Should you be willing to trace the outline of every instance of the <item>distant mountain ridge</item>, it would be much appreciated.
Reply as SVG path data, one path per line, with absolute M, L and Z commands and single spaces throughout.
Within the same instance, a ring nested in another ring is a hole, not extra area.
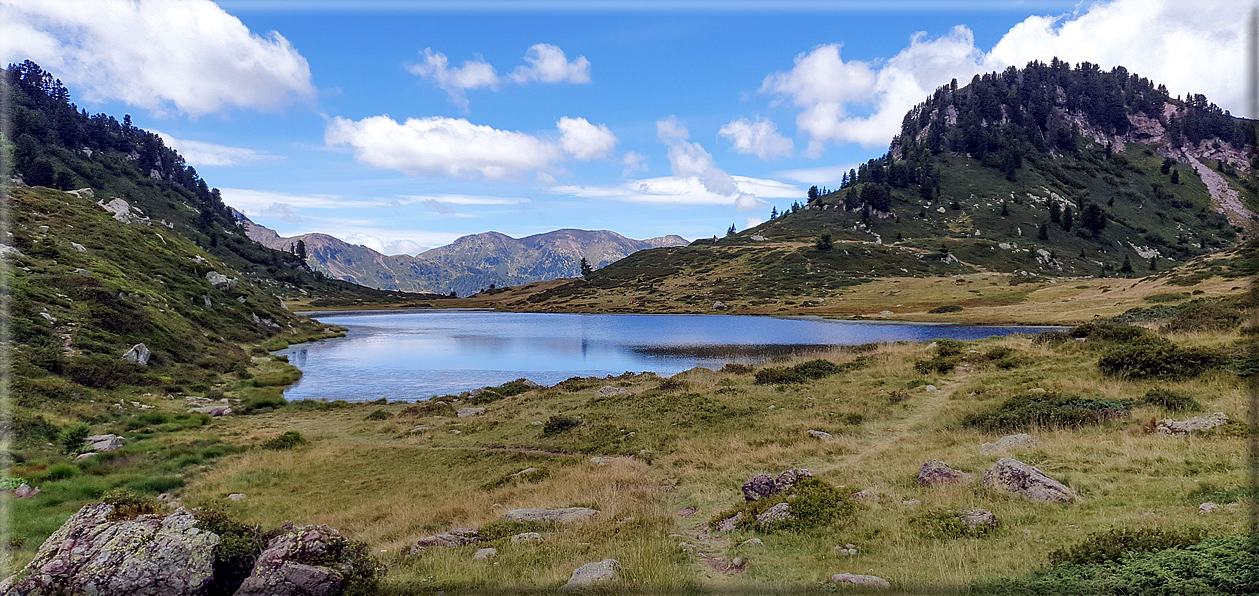
M 379 289 L 448 294 L 452 290 L 462 297 L 492 286 L 510 286 L 580 275 L 580 260 L 584 257 L 597 269 L 639 251 L 654 248 L 685 246 L 688 242 L 680 236 L 672 235 L 641 240 L 632 239 L 608 230 L 563 229 L 517 239 L 498 232 L 488 232 L 460 237 L 449 245 L 432 249 L 418 255 L 385 255 L 365 246 L 353 244 L 327 234 L 315 233 L 284 237 L 270 229 L 255 223 L 237 210 L 236 216 L 251 239 L 271 248 L 288 251 L 300 240 L 305 243 L 308 264 L 313 268 L 335 278 Z

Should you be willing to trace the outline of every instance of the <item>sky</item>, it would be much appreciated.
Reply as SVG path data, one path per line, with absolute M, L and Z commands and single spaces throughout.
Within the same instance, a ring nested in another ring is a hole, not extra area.
M 257 0 L 0 0 L 0 61 L 34 60 L 65 83 L 77 104 L 93 113 L 131 114 L 135 125 L 159 133 L 231 205 L 284 236 L 321 231 L 390 254 L 416 254 L 467 234 L 496 231 L 517 237 L 563 228 L 608 229 L 636 239 L 675 234 L 693 240 L 755 225 L 805 197 L 809 185 L 836 187 L 843 172 L 885 152 L 906 111 L 951 80 L 1053 58 L 1125 67 L 1166 86 L 1173 95 L 1200 93 L 1236 115 L 1244 115 L 1244 24 L 1253 4 L 1245 0 L 986 1 L 850 0 L 731 1 L 571 0 Z

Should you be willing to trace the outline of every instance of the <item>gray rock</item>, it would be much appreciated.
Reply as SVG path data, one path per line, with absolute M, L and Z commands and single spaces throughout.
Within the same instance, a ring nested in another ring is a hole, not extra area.
M 814 430 L 807 430 L 808 434 L 815 438 L 825 441 L 833 440 L 833 436 L 831 434 L 824 431 Z
M 451 547 L 475 544 L 479 541 L 478 529 L 473 528 L 455 528 L 449 531 L 418 539 L 409 552 L 412 556 L 416 555 L 431 547 Z
M 531 389 L 536 389 L 541 387 L 541 385 L 531 380 L 527 379 L 522 379 L 521 382 L 525 385 Z
M 236 300 L 237 300 L 237 302 L 241 304 L 245 304 L 246 300 L 245 296 L 238 296 Z
M 551 521 L 563 524 L 581 522 L 598 516 L 600 512 L 595 509 L 583 507 L 569 507 L 556 509 L 534 508 L 512 509 L 503 517 L 507 521 Z
M 484 560 L 494 556 L 497 556 L 498 552 L 496 548 L 483 548 L 477 550 L 474 555 L 474 560 Z
M 767 474 L 756 475 L 740 487 L 746 501 L 749 502 L 785 492 L 792 488 L 797 481 L 807 478 L 812 478 L 811 472 L 806 469 L 797 469 L 793 468 L 784 471 L 774 478 Z
M 921 501 L 917 499 L 911 499 L 907 500 L 903 500 L 901 504 L 908 507 L 915 507 L 921 504 Z
M 122 447 L 123 443 L 123 438 L 113 434 L 107 434 L 103 435 L 96 435 L 90 436 L 84 439 L 84 449 L 95 452 L 102 452 L 111 451 Z
M 569 581 L 558 589 L 559 593 L 580 593 L 599 586 L 615 582 L 619 579 L 619 573 L 621 566 L 618 560 L 609 558 L 598 562 L 587 563 L 574 571 Z
M 713 310 L 724 310 L 727 308 L 725 304 L 724 303 L 720 301 L 715 301 L 712 307 Z
M 334 529 L 323 526 L 308 525 L 296 528 L 285 534 L 273 538 L 259 556 L 250 575 L 235 592 L 235 596 L 334 596 L 342 593 L 345 587 L 344 571 L 350 569 L 354 562 L 350 558 L 349 542 Z M 326 564 L 312 564 L 315 560 Z
M 94 198 L 94 191 L 89 187 L 83 188 L 64 192 L 78 198 L 90 200 Z M 91 155 L 91 149 L 85 149 L 89 158 Z
M 779 503 L 771 507 L 756 517 L 757 524 L 762 527 L 768 527 L 776 523 L 793 520 L 797 518 L 790 512 L 790 504 L 785 503 Z
M 459 418 L 463 418 L 475 416 L 484 413 L 486 409 L 485 408 L 471 407 L 465 407 L 457 410 L 457 415 Z
M 843 573 L 833 575 L 830 580 L 832 583 L 843 583 L 879 589 L 887 589 L 892 586 L 888 581 L 880 577 L 872 575 L 867 575 Z
M 120 198 L 115 198 L 107 203 L 98 200 L 97 205 L 106 211 L 112 214 L 114 219 L 125 224 L 140 223 L 147 225 L 150 223 L 149 218 L 144 216 L 140 210 L 132 206 L 124 200 Z
M 1024 432 L 1019 434 L 1005 436 L 999 439 L 994 443 L 983 443 L 980 448 L 981 452 L 987 454 L 1004 452 L 1004 451 L 1034 447 L 1038 444 L 1037 440 Z
M 15 596 L 62 594 L 92 594 L 98 596 L 173 596 L 202 594 L 213 575 L 213 549 L 221 540 L 216 534 L 193 527 L 196 521 L 193 513 L 181 508 L 168 516 L 144 515 L 131 519 L 114 521 L 106 520 L 114 506 L 102 503 L 83 507 L 44 542 L 29 565 L 24 570 L 0 583 L 0 594 Z
M 630 393 L 627 389 L 611 386 L 604 386 L 597 391 L 596 395 L 599 397 L 608 397 L 629 395 Z
M 737 528 L 737 524 L 744 518 L 744 512 L 738 512 L 733 516 L 721 521 L 716 530 L 727 532 L 733 531 Z
M 605 466 L 613 462 L 618 458 L 612 457 L 608 457 L 601 456 L 597 457 L 593 457 L 589 460 L 593 463 L 600 466 Z
M 541 543 L 543 539 L 540 533 L 536 532 L 527 532 L 511 536 L 511 544 L 515 545 L 534 544 Z
M 1220 509 L 1219 505 L 1213 502 L 1205 502 L 1200 505 L 1198 510 L 1199 514 L 1210 514 L 1215 512 Z
M 925 386 L 924 390 L 929 392 L 933 391 L 937 391 L 939 389 L 935 386 L 930 384 Z
M 1017 495 L 1030 500 L 1066 503 L 1077 499 L 1075 491 L 1053 479 L 1037 468 L 1011 458 L 1001 458 L 984 475 L 982 484 L 991 489 Z
M 230 407 L 222 406 L 210 406 L 206 407 L 189 408 L 186 412 L 193 413 L 200 413 L 209 415 L 215 417 L 229 415 L 233 412 Z
M 203 294 L 202 298 L 203 302 L 205 308 L 212 308 L 212 302 L 208 294 Z
M 962 510 L 957 512 L 958 518 L 963 524 L 969 528 L 985 527 L 990 528 L 994 528 L 999 525 L 999 521 L 993 513 L 984 509 L 974 509 L 972 510 Z
M 752 538 L 743 542 L 738 546 L 765 546 L 762 540 L 758 538 Z
M 38 495 L 41 489 L 37 488 L 33 488 L 29 485 L 24 483 L 14 490 L 14 496 L 17 498 L 32 498 Z
M 51 324 L 55 324 L 57 320 L 55 317 L 46 312 L 39 312 L 40 316 L 47 320 Z
M 211 271 L 206 273 L 206 278 L 209 283 L 216 288 L 222 290 L 229 290 L 237 284 L 237 278 L 229 278 L 225 275 L 221 274 L 216 271 Z
M 1160 421 L 1157 426 L 1157 432 L 1170 435 L 1181 435 L 1209 430 L 1229 423 L 1229 418 L 1220 411 L 1209 415 L 1199 416 L 1182 421 L 1176 421 L 1169 419 Z
M 944 484 L 968 483 L 974 479 L 974 475 L 952 469 L 944 462 L 937 460 L 929 460 L 921 466 L 918 476 L 918 481 L 920 485 L 928 486 Z
M 227 498 L 233 501 L 238 501 L 243 500 L 247 498 L 246 494 L 242 493 L 235 493 L 233 494 L 229 494 Z
M 144 343 L 137 343 L 122 356 L 124 360 L 138 364 L 142 366 L 146 366 L 151 358 L 151 351 Z
M 90 271 L 84 268 L 75 268 L 75 273 L 79 275 L 91 275 Z
M 880 501 L 879 497 L 873 490 L 865 489 L 857 492 L 851 495 L 852 499 L 859 502 L 869 502 L 876 503 Z
M 16 257 L 20 257 L 24 256 L 22 252 L 14 247 L 4 244 L 0 244 L 0 257 L 9 256 Z
M 83 253 L 87 252 L 86 247 L 80 244 L 73 242 L 71 242 L 72 247 L 77 251 Z

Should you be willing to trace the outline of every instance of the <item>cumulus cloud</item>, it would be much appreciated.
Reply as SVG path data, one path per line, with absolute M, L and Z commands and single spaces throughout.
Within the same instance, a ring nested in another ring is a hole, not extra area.
M 251 32 L 241 21 L 207 0 L 5 0 L 0 3 L 0 23 L 4 23 L 4 34 L 0 38 L 0 61 L 13 62 L 29 59 L 37 62 L 74 88 L 89 102 L 117 100 L 163 115 L 180 112 L 194 117 L 233 108 L 272 110 L 315 94 L 308 63 L 285 37 L 272 30 L 264 37 Z
M 400 123 L 385 114 L 356 121 L 340 117 L 329 119 L 325 132 L 325 143 L 329 146 L 347 145 L 353 148 L 357 161 L 380 168 L 396 170 L 408 175 L 447 176 L 462 178 L 480 177 L 496 180 L 516 178 L 531 172 L 541 180 L 552 181 L 550 169 L 567 155 L 580 159 L 590 159 L 607 153 L 618 141 L 606 126 L 592 124 L 581 118 L 562 118 L 557 126 L 561 138 L 557 141 L 472 123 L 467 120 L 441 117 L 412 118 Z
M 528 49 L 524 58 L 528 65 L 518 67 L 511 75 L 512 80 L 518 83 L 537 81 L 548 83 L 559 83 L 564 82 L 580 84 L 590 83 L 590 63 L 583 55 L 569 62 L 562 48 L 554 45 L 539 42 Z
M 744 230 L 754 227 L 762 223 L 766 220 L 756 216 L 748 216 L 745 221 Z
M 499 78 L 492 65 L 480 58 L 470 61 L 465 61 L 460 67 L 450 68 L 445 55 L 426 48 L 423 53 L 424 61 L 407 67 L 409 72 L 433 83 L 449 95 L 451 102 L 466 110 L 469 102 L 465 94 L 465 90 L 486 87 L 494 89 L 498 86 Z
M 233 188 L 222 188 L 220 190 L 224 203 L 249 215 L 271 215 L 267 212 L 292 214 L 294 208 L 305 208 L 328 209 L 359 205 L 372 206 L 376 203 L 366 203 L 343 200 L 339 195 L 323 194 L 296 194 Z
M 628 151 L 623 156 L 622 161 L 625 167 L 621 175 L 627 178 L 631 176 L 636 172 L 645 172 L 649 169 L 646 163 L 646 157 L 633 151 Z
M 435 201 L 446 204 L 465 205 L 510 205 L 528 202 L 530 199 L 522 198 L 499 197 L 489 196 L 447 194 L 445 195 L 404 195 L 402 198 L 409 202 L 425 203 L 429 201 Z
M 657 122 L 657 137 L 668 146 L 668 157 L 673 175 L 677 177 L 693 177 L 699 180 L 707 190 L 719 195 L 728 196 L 738 193 L 739 189 L 729 174 L 717 167 L 713 158 L 699 143 L 689 141 L 689 131 L 674 115 Z
M 807 184 L 824 184 L 841 182 L 844 175 L 850 171 L 857 168 L 859 164 L 854 163 L 840 165 L 801 169 L 787 170 L 774 173 L 775 176 L 785 178 Z
M 840 44 L 822 45 L 796 56 L 792 69 L 767 75 L 760 90 L 790 101 L 800 109 L 796 120 L 797 128 L 810 136 L 806 155 L 819 156 L 826 144 L 853 142 L 869 147 L 886 145 L 898 131 L 905 112 L 954 77 L 963 85 L 975 74 L 1057 57 L 1070 62 L 1090 61 L 1105 68 L 1124 65 L 1129 71 L 1166 85 L 1173 94 L 1202 93 L 1225 108 L 1238 110 L 1243 104 L 1242 88 L 1235 82 L 1244 78 L 1243 26 L 1247 8 L 1243 3 L 1226 0 L 1205 0 L 1191 3 L 1174 0 L 1116 0 L 1091 4 L 1086 10 L 1059 16 L 1031 16 L 1013 27 L 989 52 L 975 46 L 973 32 L 961 25 L 940 37 L 930 40 L 924 32 L 913 35 L 908 46 L 886 61 L 842 60 Z
M 266 152 L 245 148 L 233 147 L 200 141 L 179 139 L 157 130 L 151 130 L 162 139 L 165 145 L 179 152 L 188 164 L 199 167 L 208 166 L 235 166 L 250 162 L 278 160 L 283 158 Z
M 731 142 L 735 151 L 741 154 L 754 154 L 763 160 L 768 161 L 778 157 L 790 156 L 793 152 L 794 148 L 791 140 L 779 134 L 776 124 L 769 120 L 759 117 L 754 121 L 749 121 L 746 117 L 727 123 L 717 133 Z
M 575 118 L 563 117 L 557 122 L 557 127 L 561 133 L 559 142 L 562 149 L 577 159 L 582 160 L 588 160 L 603 157 L 609 154 L 619 141 L 606 125 L 593 125 L 584 118 Z
M 465 91 L 470 89 L 487 88 L 496 91 L 503 82 L 523 84 L 530 82 L 586 84 L 590 82 L 590 63 L 584 56 L 569 61 L 561 47 L 539 42 L 528 49 L 524 58 L 528 64 L 519 67 L 505 78 L 499 76 L 493 66 L 482 58 L 463 62 L 462 66 L 450 68 L 448 57 L 427 47 L 422 54 L 423 61 L 406 67 L 409 72 L 433 83 L 449 95 L 451 102 L 466 111 L 469 104 Z
M 629 181 L 614 186 L 568 185 L 552 187 L 552 192 L 578 197 L 652 204 L 728 206 L 741 210 L 767 208 L 769 204 L 758 198 L 799 198 L 804 192 L 792 185 L 773 180 L 736 176 L 730 177 L 737 190 L 733 193 L 723 194 L 712 192 L 699 177 L 668 176 Z

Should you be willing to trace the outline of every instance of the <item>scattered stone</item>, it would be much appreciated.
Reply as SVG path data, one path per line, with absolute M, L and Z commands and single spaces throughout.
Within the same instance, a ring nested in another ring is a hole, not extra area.
M 221 274 L 216 271 L 209 271 L 205 276 L 208 282 L 217 289 L 224 290 L 232 289 L 237 283 L 237 278 L 229 278 L 225 275 Z
M 925 386 L 924 391 L 933 392 L 931 391 L 936 391 L 939 389 L 935 386 L 930 384 Z
M 1038 442 L 1035 438 L 1025 433 L 1006 436 L 999 439 L 994 443 L 983 443 L 980 448 L 981 452 L 986 454 L 1003 452 L 1009 450 L 1028 448 L 1036 446 Z
M 543 539 L 540 533 L 536 532 L 527 532 L 511 536 L 511 544 L 513 545 L 534 544 L 541 543 Z
M 1198 510 L 1199 514 L 1211 514 L 1220 509 L 1219 505 L 1213 502 L 1205 502 L 1200 505 Z
M 1035 393 L 1042 394 L 1046 393 L 1046 389 L 1037 387 L 1029 390 L 1030 393 Z
M 81 199 L 94 199 L 94 191 L 90 188 L 83 188 L 64 192 L 67 194 L 71 194 Z M 91 149 L 86 150 L 88 157 L 91 157 Z
M 627 389 L 611 386 L 604 386 L 597 391 L 596 395 L 599 397 L 609 397 L 630 395 L 630 393 Z
M 516 477 L 537 472 L 537 468 L 533 467 L 530 467 L 517 472 L 510 475 Z
M 621 564 L 615 559 L 608 558 L 598 562 L 587 563 L 574 571 L 569 581 L 558 589 L 560 593 L 579 593 L 601 585 L 618 581 Z
M 81 275 L 91 275 L 90 271 L 84 268 L 76 268 L 74 273 Z
M 911 499 L 902 501 L 902 505 L 912 507 L 920 505 L 921 501 L 917 499 Z
M 426 431 L 430 429 L 426 426 L 422 425 L 417 425 L 408 432 L 412 433 L 416 433 Z
M 235 493 L 233 494 L 229 494 L 227 498 L 233 501 L 238 501 L 246 499 L 246 494 L 242 493 Z
M 808 430 L 807 432 L 813 437 L 824 441 L 828 441 L 833 439 L 833 436 L 829 433 L 823 431 L 815 430 Z
M 752 538 L 743 542 L 738 546 L 765 546 L 762 540 L 758 538 Z
M 1195 417 L 1182 421 L 1168 419 L 1160 421 L 1157 426 L 1157 432 L 1170 435 L 1179 435 L 1208 430 L 1227 424 L 1230 419 L 1220 411 L 1213 414 Z
M 851 498 L 856 501 L 861 502 L 865 502 L 878 503 L 880 499 L 877 494 L 869 489 L 863 489 L 863 490 L 852 494 Z
M 713 310 L 724 310 L 727 308 L 725 304 L 724 303 L 720 301 L 715 301 L 712 307 Z
M 849 556 L 856 555 L 858 551 L 852 544 L 848 544 L 843 546 L 837 546 L 832 549 L 842 555 Z
M 29 565 L 17 574 L 0 583 L 0 594 L 16 596 L 52 594 L 91 594 L 99 596 L 177 596 L 202 594 L 212 579 L 214 559 L 213 552 L 220 541 L 219 535 L 192 527 L 196 521 L 193 513 L 181 508 L 168 516 L 144 515 L 128 520 L 110 521 L 106 518 L 114 509 L 112 505 L 102 503 L 84 506 L 44 542 Z
M 613 457 L 605 457 L 602 456 L 598 457 L 593 457 L 589 460 L 593 463 L 599 466 L 605 466 L 613 462 L 617 458 Z
M 79 455 L 75 458 L 75 461 L 82 461 L 91 457 L 95 455 L 94 451 L 87 453 L 83 453 Z
M 737 524 L 742 520 L 744 516 L 743 512 L 737 512 L 735 515 L 720 522 L 717 529 L 719 531 L 728 532 L 733 531 L 737 528 Z
M 237 302 L 241 304 L 245 304 L 246 300 L 245 296 L 238 296 L 236 300 L 237 300 Z
M 696 506 L 690 506 L 679 510 L 676 515 L 682 518 L 689 518 L 695 515 L 698 510 Z
M 486 408 L 468 407 L 457 409 L 457 415 L 459 418 L 463 418 L 475 416 L 484 413 Z
M 1017 495 L 1030 500 L 1058 502 L 1062 503 L 1071 502 L 1077 498 L 1075 491 L 1050 477 L 1037 468 L 1011 458 L 1002 458 L 984 474 L 983 483 L 986 487 L 1003 492 Z
M 82 245 L 74 242 L 71 242 L 72 247 L 77 251 L 83 253 L 87 252 L 87 248 Z
M 350 543 L 335 530 L 326 526 L 309 525 L 296 528 L 289 532 L 271 539 L 266 548 L 259 556 L 250 575 L 233 596 L 296 596 L 341 594 L 346 587 L 344 573 L 357 565 L 351 558 L 354 549 L 348 547 Z M 316 565 L 302 562 L 316 560 L 324 564 Z
M 208 294 L 203 294 L 202 298 L 203 300 L 203 304 L 205 308 L 212 308 L 212 302 Z
M 187 412 L 192 413 L 200 413 L 209 415 L 215 417 L 229 415 L 233 412 L 230 407 L 222 406 L 209 406 L 205 407 L 188 408 Z
M 891 587 L 890 583 L 886 580 L 878 576 L 843 573 L 833 575 L 830 580 L 832 583 L 843 583 L 879 589 L 887 589 Z
M 90 436 L 84 439 L 84 449 L 94 452 L 100 452 L 113 451 L 123 446 L 123 438 L 117 435 L 111 434 L 97 435 Z
M 47 320 L 51 324 L 56 324 L 57 319 L 48 313 L 46 312 L 39 312 L 40 316 Z
M 477 550 L 474 555 L 474 560 L 484 560 L 497 555 L 498 553 L 497 548 L 483 548 Z
M 887 316 L 888 315 L 893 315 L 894 313 L 895 312 L 889 310 L 885 310 L 878 313 L 881 315 Z
M 958 511 L 958 518 L 963 524 L 969 528 L 976 528 L 981 526 L 989 528 L 994 528 L 999 525 L 999 521 L 993 513 L 984 509 L 976 509 L 972 510 L 962 510 Z
M 14 490 L 14 496 L 17 498 L 32 498 L 38 495 L 41 489 L 37 488 L 33 488 L 29 485 L 24 483 Z
M 143 343 L 137 343 L 122 356 L 124 360 L 138 364 L 146 367 L 151 357 L 151 350 Z
M 789 503 L 778 503 L 757 516 L 756 520 L 758 525 L 762 527 L 766 527 L 779 522 L 793 520 L 797 518 L 791 513 Z
M 533 421 L 529 424 L 534 425 L 542 425 L 545 423 L 542 421 Z
M 431 547 L 452 547 L 476 544 L 479 540 L 478 530 L 474 528 L 455 528 L 446 532 L 418 539 L 410 550 L 410 555 L 414 556 Z
M 563 524 L 579 522 L 593 518 L 599 515 L 599 510 L 583 507 L 569 507 L 556 509 L 534 508 L 512 509 L 503 517 L 507 521 L 551 521 Z
M 968 483 L 975 477 L 971 474 L 955 470 L 942 461 L 936 460 L 929 460 L 921 466 L 918 476 L 919 485 L 930 486 L 944 484 Z

